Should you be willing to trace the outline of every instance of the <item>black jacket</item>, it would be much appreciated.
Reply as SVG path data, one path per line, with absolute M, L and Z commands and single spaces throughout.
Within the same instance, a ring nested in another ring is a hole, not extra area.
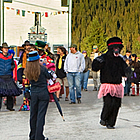
M 122 76 L 127 76 L 127 75 L 130 71 L 129 72 L 128 67 L 127 65 L 123 59 L 123 58 L 119 56 L 120 57 L 115 57 L 112 52 L 113 51 L 108 51 L 107 53 L 100 56 L 93 60 L 92 66 L 92 70 L 95 71 L 101 70 L 100 71 L 100 79 L 101 83 L 103 83 L 118 84 L 122 83 Z
M 83 72 L 83 73 L 87 72 L 90 68 L 91 70 L 92 63 L 91 59 L 89 57 L 85 57 L 85 68 Z
M 132 71 L 132 73 L 130 81 L 133 83 L 138 84 L 140 81 L 140 61 L 136 62 L 133 62 L 133 60 L 130 64 Z
M 64 64 L 66 57 L 66 55 L 62 57 L 62 65 L 61 69 L 58 68 L 60 55 L 59 55 L 57 60 L 56 61 L 56 72 L 57 78 L 63 79 L 62 78 L 66 77 L 66 72 L 64 70 Z
M 49 94 L 47 86 L 47 79 L 51 79 L 52 77 L 53 76 L 49 73 L 48 72 L 47 68 L 45 66 L 41 66 L 41 70 L 38 81 L 31 80 L 30 82 L 31 86 L 31 93 L 38 92 L 36 93 L 40 93 L 41 92 L 45 94 L 45 93 L 48 94 Z

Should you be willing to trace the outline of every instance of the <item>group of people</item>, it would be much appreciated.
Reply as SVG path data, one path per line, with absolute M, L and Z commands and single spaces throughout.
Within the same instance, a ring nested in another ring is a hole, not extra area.
M 70 104 L 81 103 L 81 90 L 87 91 L 87 84 L 90 70 L 94 71 L 93 76 L 95 82 L 94 86 L 94 90 L 98 90 L 99 86 L 97 82 L 99 76 L 101 85 L 98 94 L 98 98 L 103 97 L 103 102 L 104 102 L 101 114 L 100 124 L 107 127 L 109 129 L 114 129 L 119 109 L 121 106 L 121 100 L 124 94 L 128 94 L 129 92 L 128 88 L 130 84 L 128 79 L 131 79 L 131 83 L 137 84 L 138 87 L 140 68 L 140 63 L 138 60 L 136 55 L 132 54 L 131 57 L 126 54 L 123 58 L 120 54 L 123 47 L 122 40 L 117 37 L 112 37 L 107 41 L 108 51 L 104 54 L 99 54 L 97 46 L 93 46 L 94 54 L 94 58 L 92 63 L 91 59 L 87 55 L 87 51 L 79 52 L 76 45 L 72 44 L 70 48 L 71 53 L 68 54 L 66 49 L 63 47 L 58 47 L 57 54 L 52 54 L 49 50 L 48 44 L 44 42 L 40 41 L 36 41 L 35 45 L 30 43 L 29 41 L 25 41 L 23 45 L 24 49 L 20 57 L 18 64 L 17 72 L 18 88 L 12 77 L 12 72 L 14 68 L 14 63 L 12 55 L 8 53 L 8 47 L 7 43 L 2 43 L 2 51 L 0 54 L 0 65 L 2 66 L 0 69 L 0 102 L 3 96 L 7 96 L 7 109 L 13 112 L 13 96 L 17 96 L 22 93 L 19 87 L 23 84 L 24 88 L 24 96 L 28 94 L 25 93 L 29 93 L 30 97 L 30 140 L 47 140 L 43 134 L 43 129 L 45 122 L 45 117 L 47 110 L 49 102 L 49 97 L 48 84 L 50 79 L 54 82 L 59 82 L 62 88 L 55 92 L 58 99 L 61 95 L 61 89 L 66 88 L 66 94 L 65 101 L 69 101 L 69 93 L 70 95 Z M 122 77 L 127 77 L 126 81 L 125 88 L 123 87 L 122 82 Z M 27 81 L 23 83 L 23 79 Z M 133 85 L 132 87 L 132 95 L 133 93 Z M 127 61 L 129 58 L 129 64 Z M 140 93 L 137 91 L 137 95 Z M 54 72 L 56 75 L 55 77 Z M 0 106 L 1 108 L 1 101 Z

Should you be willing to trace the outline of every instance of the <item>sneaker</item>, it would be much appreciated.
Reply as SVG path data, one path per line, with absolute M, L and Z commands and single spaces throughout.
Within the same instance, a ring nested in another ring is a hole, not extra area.
M 104 126 L 106 126 L 106 122 L 102 120 L 100 120 L 100 124 Z
M 84 91 L 89 91 L 86 89 L 84 89 Z
M 10 111 L 15 111 L 15 109 L 11 108 L 6 108 Z
M 68 97 L 65 97 L 65 101 L 69 101 Z
M 93 90 L 93 91 L 97 91 L 97 90 L 96 86 Z
M 62 95 L 60 95 L 59 98 L 62 98 Z
M 77 104 L 75 102 L 71 102 L 68 104 Z

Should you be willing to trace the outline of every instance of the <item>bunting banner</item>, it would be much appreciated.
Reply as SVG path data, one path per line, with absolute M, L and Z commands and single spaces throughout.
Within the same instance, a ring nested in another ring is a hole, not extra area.
M 20 15 L 20 10 L 18 9 L 16 9 L 16 15 Z
M 23 17 L 25 17 L 26 13 L 31 14 L 35 14 L 36 12 L 35 11 L 31 11 L 27 10 L 29 11 L 17 9 L 12 7 L 5 7 L 7 11 L 8 10 L 15 10 L 16 11 L 16 15 L 21 15 Z M 37 12 L 39 13 L 40 13 L 42 17 L 50 17 L 52 15 L 58 15 L 67 13 L 68 15 L 69 11 L 63 11 L 51 12 L 45 11 L 43 12 Z M 21 14 L 20 13 L 21 11 Z

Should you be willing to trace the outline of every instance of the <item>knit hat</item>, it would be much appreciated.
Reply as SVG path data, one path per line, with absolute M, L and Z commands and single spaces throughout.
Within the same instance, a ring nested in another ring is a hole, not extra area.
M 115 48 L 115 47 L 119 47 L 121 49 L 124 47 L 122 43 L 123 43 L 121 39 L 118 37 L 113 37 L 109 39 L 108 39 L 107 43 L 108 49 Z
M 31 51 L 33 52 L 29 52 L 27 61 L 35 61 L 39 59 L 40 57 L 37 51 Z
M 82 53 L 86 53 L 88 52 L 84 50 L 83 52 L 82 50 Z

